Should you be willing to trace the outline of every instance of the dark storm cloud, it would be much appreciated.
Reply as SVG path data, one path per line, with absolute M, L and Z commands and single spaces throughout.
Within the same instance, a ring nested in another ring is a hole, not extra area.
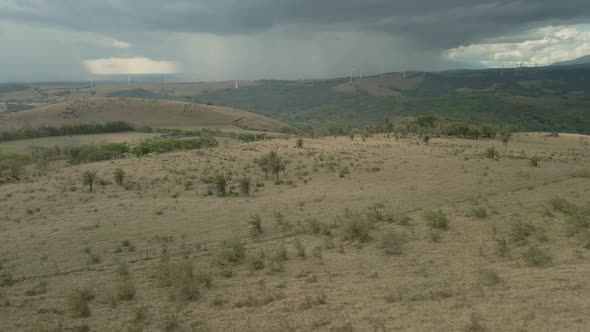
M 557 1 L 553 0 L 488 1 L 482 0 L 317 0 L 171 0 L 86 1 L 80 0 L 0 0 L 0 19 L 61 26 L 77 30 L 116 34 L 138 32 L 198 32 L 225 35 L 238 35 L 251 34 L 286 25 L 291 25 L 312 31 L 322 30 L 373 31 L 384 32 L 409 41 L 414 45 L 434 49 L 442 49 L 517 32 L 523 29 L 550 24 L 576 23 L 586 21 L 590 16 L 590 0 Z

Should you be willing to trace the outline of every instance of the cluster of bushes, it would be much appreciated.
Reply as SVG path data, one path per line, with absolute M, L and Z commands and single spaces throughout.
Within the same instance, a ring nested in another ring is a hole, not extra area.
M 57 127 L 44 125 L 37 128 L 28 127 L 0 132 L 0 141 L 8 141 L 33 138 L 48 137 L 74 135 L 80 135 L 106 133 L 128 132 L 135 130 L 134 126 L 128 123 L 121 121 L 115 121 L 102 124 L 68 124 Z
M 27 156 L 20 155 L 14 154 L 0 154 L 0 184 L 2 181 L 2 179 L 16 180 L 17 182 L 21 177 L 24 172 L 24 167 L 31 163 L 31 158 Z
M 403 136 L 408 133 L 415 133 L 419 134 L 430 133 L 438 135 L 454 136 L 472 139 L 476 139 L 481 137 L 490 138 L 495 138 L 501 131 L 506 130 L 494 125 L 477 123 L 465 120 L 455 119 L 443 119 L 428 115 L 422 116 L 408 117 L 401 120 L 393 129 L 394 132 L 398 132 Z M 390 122 L 386 121 L 385 128 Z
M 259 134 L 245 133 L 241 133 L 237 135 L 237 139 L 244 142 L 252 142 L 256 141 L 263 140 L 267 139 L 268 137 L 266 133 Z
M 126 143 L 110 143 L 94 146 L 77 146 L 68 148 L 65 154 L 69 162 L 73 164 L 77 164 L 94 162 L 124 158 L 126 154 L 130 152 L 130 146 Z
M 138 156 L 143 156 L 152 153 L 163 153 L 181 150 L 187 150 L 198 149 L 206 147 L 212 147 L 218 144 L 217 140 L 211 137 L 198 137 L 200 138 L 182 139 L 149 140 L 144 141 L 132 149 L 132 153 Z

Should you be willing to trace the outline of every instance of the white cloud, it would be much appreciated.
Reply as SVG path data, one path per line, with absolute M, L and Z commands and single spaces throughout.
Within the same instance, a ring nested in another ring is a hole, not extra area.
M 148 74 L 171 73 L 177 73 L 177 66 L 175 62 L 169 61 L 158 61 L 145 57 L 133 57 L 131 58 L 109 58 L 86 60 L 83 63 L 88 72 L 99 75 L 128 74 Z
M 492 42 L 462 46 L 445 51 L 445 55 L 451 60 L 464 61 L 476 61 L 489 67 L 512 66 L 517 66 L 521 63 L 526 66 L 548 65 L 556 62 L 569 60 L 590 54 L 590 31 L 580 29 L 576 26 L 551 26 L 532 30 L 523 35 L 517 36 L 518 41 L 508 42 Z M 509 40 L 510 36 L 504 38 Z
M 113 47 L 118 48 L 125 49 L 130 47 L 130 44 L 127 42 L 114 39 L 110 41 L 110 43 Z

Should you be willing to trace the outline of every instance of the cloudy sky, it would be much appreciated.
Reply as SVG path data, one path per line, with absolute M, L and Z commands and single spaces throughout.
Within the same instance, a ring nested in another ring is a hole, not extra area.
M 83 80 L 108 74 L 175 73 L 179 79 L 196 81 L 213 80 L 275 78 L 311 78 L 344 76 L 353 68 L 362 68 L 365 73 L 418 69 L 439 70 L 469 66 L 485 66 L 544 65 L 590 54 L 590 0 L 582 0 L 261 0 L 0 0 L 0 81 Z

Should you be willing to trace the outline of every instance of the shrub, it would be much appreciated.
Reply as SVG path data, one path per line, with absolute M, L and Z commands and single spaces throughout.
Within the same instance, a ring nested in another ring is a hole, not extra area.
M 237 236 L 223 242 L 221 248 L 218 261 L 221 265 L 225 265 L 226 263 L 235 264 L 240 263 L 244 258 L 246 253 L 246 249 L 244 244 Z
M 117 168 L 114 173 L 114 177 L 115 183 L 117 183 L 119 185 L 123 185 L 125 174 L 124 170 L 120 168 Z
M 344 233 L 346 238 L 352 240 L 358 240 L 363 242 L 369 240 L 370 236 L 369 237 L 370 224 L 368 220 L 360 213 L 348 213 L 345 217 L 342 225 Z
M 499 156 L 499 153 L 494 146 L 493 146 L 486 149 L 484 154 L 486 158 L 490 159 L 494 159 Z
M 249 223 L 251 226 L 250 232 L 252 236 L 256 237 L 260 236 L 263 232 L 263 230 L 261 226 L 261 222 L 262 222 L 261 218 L 259 215 L 255 215 L 250 217 Z
M 264 263 L 266 256 L 264 252 L 265 251 L 260 250 L 257 254 L 249 257 L 248 264 L 251 271 L 257 271 L 262 269 L 265 267 L 265 263 Z
M 296 254 L 298 257 L 305 258 L 306 256 L 305 248 L 299 239 L 295 239 L 294 244 Z
M 428 223 L 431 228 L 443 229 L 447 229 L 448 227 L 448 221 L 446 215 L 440 209 L 437 211 L 426 211 L 424 215 L 424 218 Z
M 526 261 L 529 266 L 544 266 L 551 263 L 552 259 L 547 250 L 545 250 L 535 245 L 528 248 L 523 255 L 524 260 Z
M 390 229 L 382 236 L 379 243 L 379 247 L 381 248 L 386 255 L 398 255 L 402 253 L 402 247 L 403 241 L 399 234 L 393 230 Z
M 302 148 L 304 143 L 303 139 L 302 138 L 298 138 L 296 141 L 296 147 L 298 148 Z
M 31 296 L 39 295 L 47 293 L 47 283 L 44 279 L 40 281 L 30 289 L 26 290 L 25 293 L 26 295 Z
M 565 227 L 568 235 L 571 236 L 590 231 L 590 208 L 579 208 L 566 219 Z
M 118 284 L 115 289 L 115 296 L 116 300 L 121 301 L 129 301 L 134 299 L 135 297 L 136 292 L 136 288 L 132 280 L 128 278 Z
M 306 221 L 308 225 L 311 233 L 317 234 L 318 233 L 321 231 L 321 225 L 319 221 L 317 219 L 313 218 L 306 219 Z
M 111 143 L 95 146 L 82 146 L 72 147 L 66 150 L 66 155 L 70 164 L 76 164 L 96 162 L 100 161 L 124 158 L 126 154 L 130 152 L 129 146 L 125 143 Z
M 228 184 L 228 179 L 223 175 L 216 175 L 214 179 L 215 188 L 217 192 L 220 196 L 224 196 L 226 193 L 226 188 Z
M 158 154 L 182 150 L 191 150 L 217 146 L 218 144 L 217 140 L 212 137 L 197 137 L 199 138 L 183 139 L 148 140 L 142 142 L 132 149 L 132 153 L 140 157 L 152 153 Z
M 6 155 L 0 154 L 0 179 L 4 177 L 19 181 L 24 173 L 25 167 L 31 163 L 31 159 L 30 157 L 14 154 Z
M 192 301 L 198 299 L 200 296 L 199 286 L 200 282 L 197 278 L 194 272 L 194 265 L 189 261 L 185 261 L 179 264 L 176 279 L 180 284 L 179 291 L 179 299 L 187 301 Z
M 95 297 L 93 292 L 89 289 L 85 289 L 77 288 L 70 293 L 68 297 L 68 305 L 72 315 L 75 318 L 89 317 L 91 313 L 90 311 L 89 304 Z
M 499 275 L 496 271 L 489 269 L 482 269 L 478 272 L 480 272 L 480 277 L 482 280 L 483 285 L 488 286 L 493 286 L 501 284 L 504 284 L 504 281 Z
M 385 215 L 382 209 L 384 208 L 383 204 L 382 204 L 376 203 L 378 204 L 375 204 L 370 207 L 369 208 L 367 213 L 369 218 L 370 219 L 375 222 L 379 222 L 384 220 L 385 219 Z
M 578 209 L 578 208 L 575 204 L 571 203 L 565 199 L 563 198 L 557 198 L 557 197 L 548 201 L 548 204 L 555 210 L 561 212 L 565 214 L 570 215 L 575 214 Z
M 251 184 L 251 179 L 248 177 L 244 177 L 239 180 L 239 185 L 240 191 L 243 195 L 248 196 L 249 196 Z
M 534 167 L 538 167 L 541 160 L 541 158 L 537 156 L 534 156 L 530 158 L 529 161 L 530 166 Z
M 0 272 L 0 287 L 11 286 L 16 282 L 16 281 L 11 273 L 7 271 L 4 271 Z
M 478 218 L 479 219 L 483 219 L 487 217 L 488 215 L 487 211 L 485 208 L 481 207 L 472 207 L 466 216 Z
M 405 213 L 399 213 L 397 214 L 391 215 L 387 220 L 391 222 L 392 223 L 396 223 L 403 226 L 407 226 L 410 224 L 411 218 Z
M 45 125 L 35 128 L 27 127 L 9 131 L 3 131 L 0 135 L 0 141 L 8 141 L 33 138 L 46 137 L 93 134 L 125 132 L 134 131 L 135 129 L 131 124 L 120 121 L 116 121 L 114 122 L 107 122 L 103 124 L 69 124 L 56 127 Z
M 511 228 L 510 235 L 513 242 L 520 242 L 524 241 L 535 231 L 535 227 L 531 223 L 520 221 L 522 220 L 516 220 L 511 224 Z
M 170 331 L 174 330 L 178 328 L 180 324 L 179 321 L 178 312 L 174 311 L 171 311 L 164 314 L 161 319 L 161 324 L 165 331 Z

